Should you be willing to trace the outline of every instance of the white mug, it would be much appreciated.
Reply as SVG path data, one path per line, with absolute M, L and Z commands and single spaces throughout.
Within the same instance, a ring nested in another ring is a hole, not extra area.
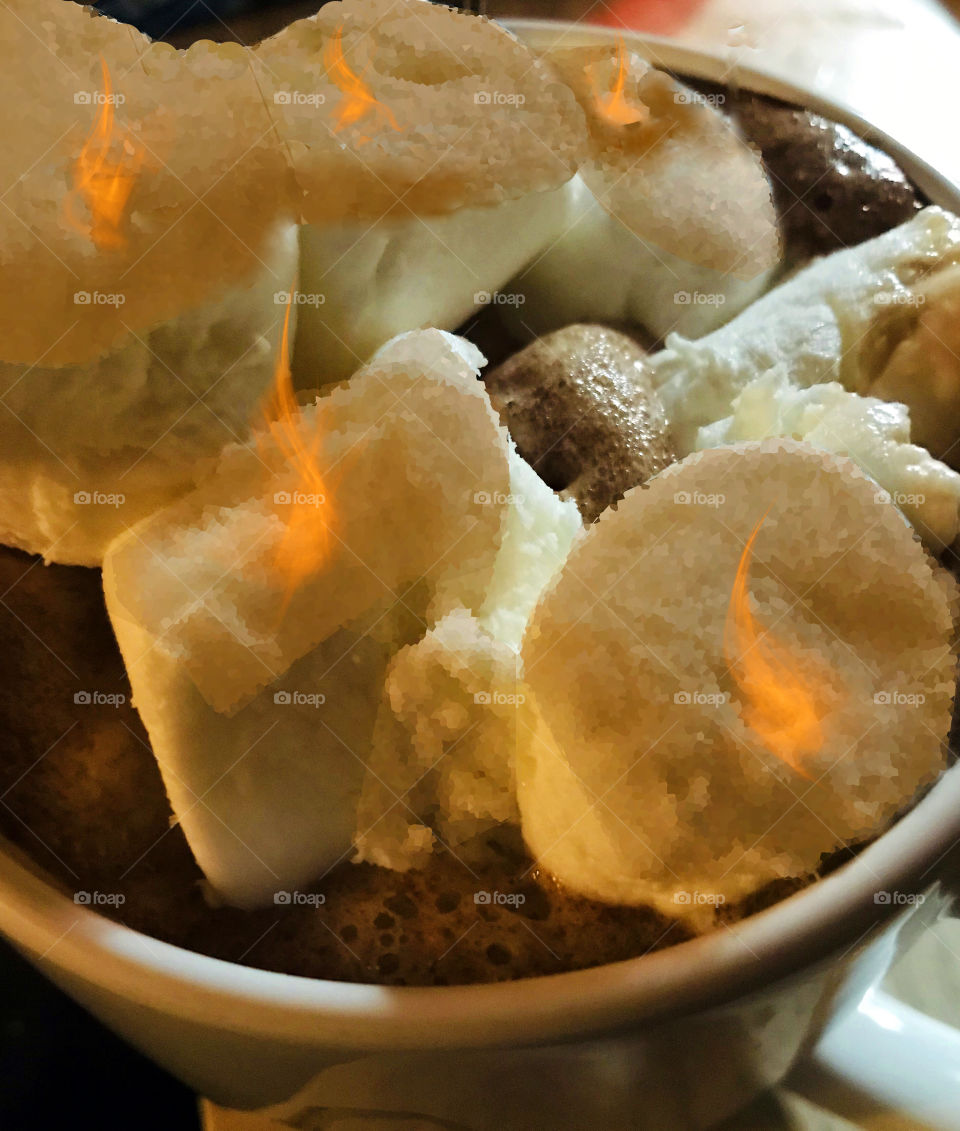
M 947 911 L 960 892 L 960 864 L 948 855 L 960 839 L 960 770 L 957 765 L 890 831 L 835 873 L 763 912 L 703 937 L 646 956 L 583 971 L 502 984 L 432 988 L 382 987 L 307 979 L 242 967 L 156 941 L 73 903 L 13 847 L 0 849 L 0 930 L 39 969 L 112 1028 L 200 1093 L 227 1107 L 267 1110 L 294 1126 L 391 1128 L 409 1125 L 484 1131 L 652 1128 L 659 1131 L 710 1127 L 745 1106 L 768 1086 L 782 1080 L 838 1111 L 889 1104 L 922 1126 L 960 1131 L 960 1033 L 900 1003 L 878 988 L 879 980 L 918 928 Z M 655 39 L 627 36 L 627 44 L 660 65 L 698 77 L 727 81 L 805 104 L 877 141 L 935 202 L 960 212 L 960 190 L 851 112 L 795 87 L 715 57 Z M 562 34 L 566 44 L 609 40 L 608 30 L 520 21 L 511 26 L 539 46 Z

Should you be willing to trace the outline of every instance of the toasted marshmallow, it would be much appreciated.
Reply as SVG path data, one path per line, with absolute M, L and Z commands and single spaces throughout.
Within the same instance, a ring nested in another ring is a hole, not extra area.
M 297 337 L 292 365 L 298 385 L 307 390 L 345 379 L 382 344 L 398 333 L 426 326 L 454 330 L 479 306 L 489 302 L 504 284 L 560 232 L 564 208 L 563 189 L 529 195 L 491 207 L 465 209 L 439 217 L 385 216 L 373 221 L 302 227 L 301 232 L 301 266 Z
M 136 332 L 95 362 L 53 368 L 0 363 L 3 412 L 0 416 L 0 541 L 64 564 L 99 566 L 108 544 L 126 529 L 194 487 L 214 467 L 223 447 L 244 439 L 272 378 L 283 319 L 281 280 L 296 276 L 297 230 L 291 223 L 278 223 L 263 266 L 251 282 L 228 288 L 218 298 L 147 331 Z
M 523 305 L 505 308 L 508 320 L 520 333 L 542 335 L 571 323 L 595 320 L 614 324 L 629 323 L 642 325 L 656 339 L 673 332 L 697 339 L 732 318 L 766 291 L 778 267 L 776 263 L 749 278 L 684 259 L 629 228 L 599 202 L 580 174 L 565 187 L 561 234 L 507 288 L 523 296 Z
M 723 323 L 763 292 L 780 263 L 780 238 L 770 186 L 759 155 L 741 138 L 733 124 L 699 95 L 620 45 L 551 49 L 544 57 L 574 92 L 588 124 L 589 157 L 568 189 L 564 232 L 514 285 L 527 297 L 516 317 L 528 331 L 539 335 L 571 322 L 591 320 L 641 323 L 656 339 L 673 330 L 695 337 Z
M 10 56 L 0 76 L 0 96 L 15 106 L 5 141 L 10 180 L 0 215 L 0 408 L 0 539 L 55 561 L 99 565 L 106 542 L 137 520 L 197 484 L 224 444 L 246 437 L 251 412 L 270 380 L 282 316 L 272 297 L 291 288 L 297 270 L 292 223 L 369 221 L 388 212 L 437 214 L 463 207 L 497 205 L 562 185 L 581 160 L 586 126 L 572 94 L 531 52 L 496 24 L 407 0 L 345 0 L 254 48 L 202 42 L 180 52 L 82 7 L 53 0 L 12 0 L 0 10 L 0 37 Z M 343 112 L 354 79 L 370 94 L 365 106 L 390 104 L 403 119 L 391 140 Z M 367 354 L 395 330 L 420 325 L 419 320 L 388 319 L 362 344 Z M 523 261 L 509 256 L 491 273 L 491 285 Z M 484 106 L 483 91 L 499 95 Z M 472 143 L 456 145 L 470 129 Z
M 508 443 L 476 375 L 483 358 L 472 346 L 437 330 L 405 335 L 387 346 L 355 379 L 295 415 L 293 435 L 259 434 L 256 445 L 227 448 L 215 473 L 196 491 L 140 523 L 111 546 L 104 562 L 104 593 L 131 684 L 176 816 L 207 879 L 220 897 L 244 907 L 270 903 L 276 892 L 304 886 L 351 852 L 357 802 L 387 662 L 393 653 L 455 608 L 479 608 L 490 585 L 509 488 Z M 304 486 L 303 469 L 290 465 L 290 448 L 311 453 L 324 487 Z M 319 539 L 284 552 L 299 517 Z
M 520 748 L 517 772 L 523 835 L 540 865 L 572 890 L 613 903 L 648 904 L 701 930 L 713 925 L 716 907 L 742 899 L 774 879 L 804 878 L 815 872 L 824 853 L 874 835 L 943 770 L 955 683 L 954 619 L 957 609 L 957 583 L 933 562 L 900 514 L 851 461 L 789 440 L 775 439 L 694 454 L 629 494 L 587 531 L 537 610 L 523 643 L 525 672 L 540 718 L 536 741 Z
M 439 215 L 466 207 L 494 205 L 563 185 L 576 170 L 587 148 L 585 122 L 572 93 L 532 51 L 494 21 L 417 0 L 337 0 L 255 46 L 249 59 L 277 138 L 289 160 L 302 218 L 307 224 L 377 219 L 391 213 L 402 220 L 411 215 Z

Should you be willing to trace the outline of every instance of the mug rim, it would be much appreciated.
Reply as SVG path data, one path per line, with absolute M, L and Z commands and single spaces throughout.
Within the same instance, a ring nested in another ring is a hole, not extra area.
M 204 955 L 151 937 L 76 904 L 0 839 L 0 930 L 38 965 L 74 985 L 79 981 L 161 1013 L 275 1040 L 369 1050 L 388 1048 L 489 1047 L 577 1037 L 702 1010 L 745 996 L 856 947 L 868 932 L 904 912 L 901 904 L 876 902 L 877 892 L 917 893 L 932 881 L 926 877 L 960 838 L 960 764 L 948 769 L 913 808 L 852 860 L 799 892 L 739 922 L 655 952 L 586 969 L 499 983 L 428 987 L 395 987 L 334 981 L 260 970 Z M 658 65 L 707 80 L 729 82 L 819 111 L 887 151 L 933 202 L 960 212 L 960 187 L 850 108 L 759 69 L 735 65 L 716 53 L 682 46 L 664 38 L 623 32 L 624 40 Z M 559 27 L 571 30 L 579 41 L 604 42 L 618 34 L 609 28 L 547 20 L 510 20 L 505 25 L 523 38 L 555 37 Z

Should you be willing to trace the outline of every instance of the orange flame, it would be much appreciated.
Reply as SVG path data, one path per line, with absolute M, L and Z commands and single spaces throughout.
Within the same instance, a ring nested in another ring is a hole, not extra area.
M 295 487 L 277 498 L 286 525 L 276 552 L 275 565 L 288 582 L 287 599 L 303 580 L 315 572 L 328 555 L 331 536 L 332 507 L 327 495 L 324 477 L 319 467 L 321 433 L 317 430 L 308 444 L 302 425 L 302 411 L 294 393 L 289 360 L 289 325 L 295 292 L 292 288 L 285 317 L 271 400 L 267 412 L 269 432 L 286 462 L 295 472 Z
M 596 111 L 598 115 L 612 125 L 624 126 L 642 121 L 647 117 L 646 107 L 642 105 L 634 106 L 627 100 L 624 90 L 629 67 L 624 41 L 618 37 L 618 72 L 612 91 L 601 91 L 592 68 L 590 72 Z
M 118 130 L 115 121 L 115 103 L 109 67 L 101 54 L 103 83 L 102 104 L 94 126 L 75 163 L 73 174 L 73 188 L 65 203 L 65 216 L 70 225 L 87 235 L 100 250 L 123 248 L 127 242 L 121 230 L 128 202 L 144 162 L 145 150 L 128 130 Z M 89 223 L 85 224 L 76 217 L 76 197 L 82 198 L 89 216 Z
M 756 622 L 750 609 L 749 572 L 754 543 L 767 515 L 763 515 L 751 534 L 740 558 L 729 604 L 724 635 L 725 658 L 744 699 L 742 717 L 769 750 L 803 777 L 811 778 L 802 760 L 822 747 L 821 726 L 812 688 L 796 671 L 789 650 L 769 632 Z
M 323 56 L 326 72 L 343 95 L 338 107 L 338 114 L 334 132 L 338 133 L 347 126 L 353 125 L 371 113 L 399 133 L 402 129 L 389 107 L 377 100 L 368 84 L 350 68 L 344 53 L 342 41 L 343 24 L 336 29 L 333 36 L 324 46 Z M 363 135 L 360 139 L 361 145 L 371 138 Z

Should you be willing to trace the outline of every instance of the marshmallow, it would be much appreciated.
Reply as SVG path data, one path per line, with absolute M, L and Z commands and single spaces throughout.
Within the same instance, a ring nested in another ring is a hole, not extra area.
M 561 230 L 563 190 L 532 194 L 488 208 L 468 208 L 438 217 L 386 216 L 373 221 L 302 227 L 301 232 L 301 270 L 299 285 L 298 331 L 292 367 L 299 387 L 310 389 L 345 379 L 383 343 L 398 333 L 426 326 L 454 330 L 479 306 L 495 300 L 495 293 Z
M 269 903 L 276 891 L 302 887 L 351 851 L 356 805 L 389 656 L 456 608 L 478 608 L 490 584 L 509 487 L 507 442 L 476 375 L 483 358 L 473 347 L 439 331 L 422 331 L 389 343 L 353 381 L 299 412 L 288 444 L 264 432 L 253 446 L 225 449 L 217 471 L 196 491 L 147 519 L 111 545 L 104 562 L 105 599 L 142 716 L 176 816 L 209 883 L 222 898 L 245 907 Z M 319 536 L 307 561 L 285 557 L 282 550 L 299 517 Z M 305 483 L 289 457 L 289 446 L 315 453 L 324 488 Z
M 637 489 L 588 530 L 537 609 L 523 644 L 525 675 L 539 715 L 536 741 L 520 747 L 516 773 L 524 839 L 542 867 L 575 892 L 614 903 L 648 904 L 701 930 L 712 925 L 716 906 L 741 899 L 773 879 L 809 876 L 831 849 L 875 835 L 943 769 L 955 684 L 954 624 L 958 587 L 930 558 L 901 516 L 853 462 L 783 438 L 696 453 Z M 748 554 L 745 589 L 736 586 Z
M 741 138 L 733 124 L 699 95 L 620 46 L 551 49 L 544 57 L 573 90 L 589 125 L 589 157 L 568 189 L 564 234 L 516 281 L 527 300 L 518 316 L 529 332 L 541 334 L 570 322 L 594 319 L 640 323 L 656 338 L 676 329 L 695 337 L 722 323 L 763 292 L 780 263 L 780 237 L 769 182 L 758 154 Z
M 802 389 L 792 385 L 779 367 L 747 384 L 733 402 L 731 415 L 698 430 L 696 450 L 776 436 L 787 436 L 853 459 L 903 512 L 927 545 L 937 552 L 953 542 L 960 528 L 960 475 L 910 441 L 911 421 L 906 406 L 848 392 L 834 381 Z
M 653 375 L 681 454 L 693 450 L 698 428 L 729 414 L 732 401 L 748 382 L 779 363 L 792 383 L 802 387 L 835 380 L 852 392 L 870 393 L 883 368 L 873 334 L 888 329 L 888 310 L 912 310 L 915 286 L 927 275 L 960 260 L 960 219 L 938 207 L 928 207 L 900 226 L 864 244 L 820 259 L 752 304 L 732 322 L 697 342 L 671 334 L 664 350 L 652 359 Z M 916 420 L 922 403 L 937 394 L 920 383 L 906 397 L 901 383 L 891 380 L 887 388 L 904 398 Z M 913 438 L 924 445 L 926 437 L 922 428 Z M 899 340 L 895 333 L 888 350 Z
M 510 499 L 503 518 L 502 540 L 484 602 L 474 615 L 461 608 L 446 616 L 417 643 L 401 649 L 389 664 L 357 815 L 356 859 L 399 870 L 420 866 L 440 846 L 476 858 L 483 854 L 482 834 L 502 824 L 519 824 L 515 780 L 516 747 L 531 733 L 530 708 L 522 679 L 520 642 L 536 602 L 558 572 L 583 527 L 575 504 L 559 499 L 515 451 L 510 455 Z

